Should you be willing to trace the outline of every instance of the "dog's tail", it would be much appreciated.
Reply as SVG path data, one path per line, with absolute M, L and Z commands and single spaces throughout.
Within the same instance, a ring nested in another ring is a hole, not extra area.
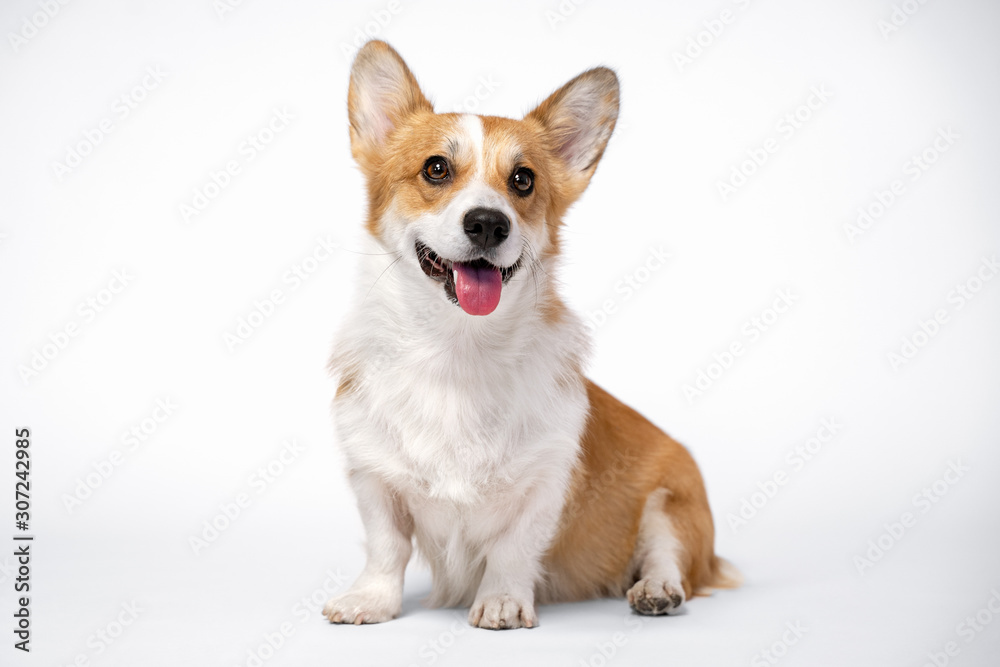
M 718 556 L 712 556 L 711 574 L 706 583 L 698 589 L 696 595 L 709 595 L 716 590 L 723 589 L 732 589 L 740 587 L 744 582 L 744 578 L 741 572 L 729 561 Z

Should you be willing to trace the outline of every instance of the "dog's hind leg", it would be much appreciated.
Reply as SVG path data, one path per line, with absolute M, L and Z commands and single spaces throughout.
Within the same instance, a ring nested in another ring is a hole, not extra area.
M 673 613 L 695 595 L 706 595 L 716 588 L 736 588 L 742 583 L 742 575 L 729 562 L 715 555 L 713 550 L 714 530 L 711 515 L 699 474 L 673 480 L 673 489 L 660 488 L 648 495 L 642 515 L 632 561 L 636 582 L 627 593 L 628 602 L 638 613 L 653 615 Z
M 627 591 L 627 598 L 631 607 L 640 614 L 651 615 L 667 614 L 676 611 L 686 599 L 684 583 L 685 555 L 684 546 L 678 537 L 672 521 L 666 511 L 667 489 L 662 488 L 651 493 L 647 499 L 641 518 L 633 562 L 639 580 Z

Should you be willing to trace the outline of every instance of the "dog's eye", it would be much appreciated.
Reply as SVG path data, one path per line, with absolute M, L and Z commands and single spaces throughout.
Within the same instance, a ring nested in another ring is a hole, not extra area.
M 519 196 L 527 196 L 533 191 L 534 183 L 534 173 L 529 169 L 524 167 L 520 167 L 513 172 L 510 181 L 510 185 Z
M 431 181 L 439 182 L 449 177 L 450 172 L 447 161 L 443 158 L 439 156 L 435 156 L 428 159 L 425 163 L 423 171 L 424 177 Z

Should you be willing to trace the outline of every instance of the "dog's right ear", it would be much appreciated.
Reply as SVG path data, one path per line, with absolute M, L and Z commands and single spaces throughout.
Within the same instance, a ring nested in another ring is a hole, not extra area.
M 366 43 L 359 51 L 352 66 L 348 96 L 348 109 L 352 154 L 362 167 L 369 163 L 368 158 L 379 154 L 387 139 L 405 117 L 419 110 L 433 111 L 432 106 L 422 93 L 414 77 L 398 53 L 384 41 L 374 40 Z

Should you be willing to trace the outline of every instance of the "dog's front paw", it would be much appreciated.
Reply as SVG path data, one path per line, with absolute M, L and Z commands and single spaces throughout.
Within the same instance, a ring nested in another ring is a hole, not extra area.
M 476 600 L 470 610 L 469 617 L 469 623 L 474 626 L 487 629 L 498 629 L 531 628 L 537 626 L 537 618 L 532 601 L 519 599 L 511 595 L 503 594 L 491 596 Z
M 683 588 L 678 584 L 651 578 L 644 578 L 637 582 L 627 593 L 627 598 L 630 605 L 636 612 L 646 615 L 654 615 L 669 614 L 679 609 L 685 600 Z
M 401 610 L 401 600 L 395 599 L 372 589 L 359 589 L 331 598 L 325 605 L 323 611 L 324 616 L 332 623 L 354 624 L 358 625 L 385 622 L 397 616 Z

